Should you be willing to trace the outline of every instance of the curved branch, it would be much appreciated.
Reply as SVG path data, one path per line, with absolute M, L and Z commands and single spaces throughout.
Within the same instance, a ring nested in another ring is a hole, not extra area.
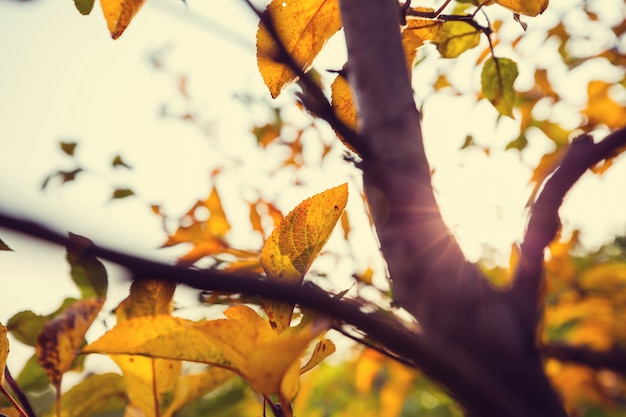
M 539 318 L 537 304 L 529 301 L 538 299 L 543 271 L 544 250 L 556 236 L 560 226 L 558 211 L 566 194 L 585 171 L 603 160 L 618 155 L 626 146 L 626 127 L 610 134 L 600 142 L 594 143 L 591 137 L 587 135 L 583 135 L 573 140 L 561 162 L 552 175 L 547 181 L 532 207 L 528 225 L 523 242 L 520 248 L 520 256 L 510 294 L 515 303 L 529 323 L 536 324 Z

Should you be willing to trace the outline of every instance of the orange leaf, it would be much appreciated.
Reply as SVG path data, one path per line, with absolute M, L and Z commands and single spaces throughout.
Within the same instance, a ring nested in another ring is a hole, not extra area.
M 128 26 L 135 15 L 142 6 L 145 0 L 101 0 L 101 5 L 107 25 L 113 39 L 119 38 Z
M 69 369 L 84 340 L 84 336 L 104 304 L 105 299 L 97 298 L 81 299 L 72 304 L 58 317 L 46 323 L 38 338 L 36 350 L 38 360 L 54 386 L 59 390 L 63 374 Z
M 624 126 L 626 118 L 626 109 L 623 104 L 619 104 L 612 99 L 609 94 L 609 90 L 613 85 L 605 82 L 596 80 L 589 83 L 587 91 L 588 93 L 588 103 L 587 108 L 582 112 L 587 116 L 589 125 L 594 126 L 602 124 L 606 125 L 610 129 L 617 129 Z
M 354 104 L 351 90 L 349 84 L 343 75 L 338 75 L 337 76 L 331 85 L 331 104 L 334 111 L 338 118 L 347 126 L 355 130 L 357 126 L 357 113 Z
M 321 50 L 328 39 L 342 27 L 337 0 L 316 0 L 283 2 L 283 0 L 272 0 L 263 14 L 264 19 L 271 19 L 275 29 L 288 52 L 304 71 L 309 70 L 314 59 Z M 278 46 L 261 22 L 257 32 L 257 61 L 260 72 L 273 98 L 276 98 L 284 87 L 296 79 L 296 75 L 285 65 L 280 60 Z
M 497 3 L 513 11 L 513 12 L 529 16 L 536 16 L 544 12 L 548 5 L 548 0 L 496 0 L 496 4 Z
M 302 202 L 284 218 L 265 243 L 260 254 L 260 261 L 269 279 L 297 284 L 301 283 L 305 274 L 329 238 L 347 203 L 348 193 L 348 184 L 343 184 L 316 195 Z M 266 302 L 265 309 L 272 326 L 280 332 L 289 326 L 293 309 L 292 304 Z
M 169 236 L 163 247 L 168 247 L 183 243 L 193 243 L 193 248 L 179 260 L 187 263 L 192 263 L 200 259 L 205 256 L 209 256 L 226 251 L 228 248 L 225 237 L 231 226 L 222 207 L 221 200 L 215 188 L 213 188 L 206 200 L 197 202 L 186 214 L 181 220 L 181 224 L 174 234 Z

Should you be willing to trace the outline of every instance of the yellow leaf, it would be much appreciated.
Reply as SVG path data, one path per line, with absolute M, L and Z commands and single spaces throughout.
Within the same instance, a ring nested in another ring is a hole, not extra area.
M 69 369 L 84 340 L 84 336 L 104 304 L 104 299 L 96 298 L 90 298 L 77 301 L 69 306 L 60 316 L 46 323 L 38 338 L 36 349 L 37 357 L 39 362 L 55 387 L 59 391 L 63 374 Z
M 171 360 L 145 357 L 133 355 L 108 355 L 122 370 L 126 387 L 126 392 L 131 405 L 140 410 L 146 416 L 158 416 L 167 417 L 168 415 L 165 411 L 170 407 L 182 368 L 182 362 L 178 360 Z
M 4 325 L 0 324 L 0 370 L 2 370 L 2 374 L 0 376 L 0 385 L 4 384 L 4 371 L 6 364 L 7 359 L 9 352 L 9 341 L 7 335 L 7 329 Z
M 100 2 L 107 25 L 113 39 L 119 38 L 128 26 L 135 15 L 145 2 L 145 0 L 101 0 Z
M 300 370 L 300 375 L 312 369 L 320 363 L 327 357 L 336 351 L 336 347 L 332 341 L 328 339 L 324 339 L 319 341 L 315 347 L 311 356 L 309 360 Z
M 443 24 L 433 40 L 442 57 L 447 58 L 454 58 L 466 51 L 473 48 L 479 44 L 480 38 L 480 32 L 467 23 L 459 21 L 450 21 Z
M 272 0 L 263 14 L 264 19 L 271 19 L 276 31 L 287 51 L 305 72 L 310 68 L 314 59 L 321 50 L 328 39 L 342 27 L 337 0 L 319 0 L 297 1 Z M 275 41 L 265 27 L 260 22 L 257 34 L 257 61 L 260 72 L 273 98 L 277 97 L 285 86 L 296 79 L 296 75 L 280 61 L 279 50 Z
M 496 4 L 497 3 L 513 11 L 513 12 L 529 16 L 536 16 L 544 12 L 548 5 L 548 0 L 496 0 Z
M 345 77 L 341 75 L 337 75 L 337 76 L 331 85 L 331 104 L 334 111 L 338 118 L 347 126 L 355 130 L 357 126 L 357 115 L 356 108 L 354 104 L 351 89 Z
M 283 219 L 265 243 L 260 254 L 260 261 L 269 279 L 297 284 L 301 283 L 305 274 L 329 238 L 347 203 L 348 193 L 348 187 L 347 183 L 318 194 L 302 202 Z M 292 304 L 265 302 L 265 310 L 272 326 L 279 332 L 289 326 L 293 309 Z
M 253 310 L 246 306 L 234 306 L 225 311 L 226 319 L 196 322 L 167 315 L 139 317 L 127 320 L 119 324 L 96 341 L 85 347 L 82 352 L 133 355 L 142 355 L 167 359 L 184 360 L 204 363 L 232 370 L 242 376 L 259 392 L 267 397 L 277 394 L 284 405 L 289 404 L 297 391 L 299 376 L 299 359 L 310 342 L 328 329 L 329 324 L 328 320 L 317 320 L 302 328 L 292 329 L 279 335 Z

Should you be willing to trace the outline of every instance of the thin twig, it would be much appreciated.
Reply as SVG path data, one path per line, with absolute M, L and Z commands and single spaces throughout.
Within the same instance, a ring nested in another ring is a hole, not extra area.
M 358 134 L 338 117 L 319 85 L 303 70 L 301 66 L 287 49 L 276 29 L 271 16 L 262 12 L 253 5 L 250 0 L 244 0 L 249 7 L 257 16 L 261 23 L 275 43 L 278 49 L 278 56 L 272 58 L 285 65 L 298 77 L 303 88 L 303 92 L 299 96 L 305 108 L 318 117 L 326 121 L 362 158 L 369 154 L 368 150 L 364 142 Z

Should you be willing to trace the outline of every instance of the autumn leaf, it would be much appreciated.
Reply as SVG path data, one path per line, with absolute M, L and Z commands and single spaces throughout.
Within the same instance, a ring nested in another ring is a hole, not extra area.
M 45 324 L 37 342 L 36 351 L 39 362 L 46 372 L 52 383 L 58 391 L 60 387 L 63 374 L 69 370 L 74 359 L 84 341 L 84 336 L 104 304 L 104 298 L 88 298 L 76 302 L 68 307 L 63 314 Z
M 300 374 L 307 372 L 315 367 L 319 364 L 326 358 L 336 351 L 336 347 L 332 341 L 328 339 L 323 339 L 317 343 L 309 360 L 300 370 Z
M 536 16 L 542 13 L 547 8 L 548 4 L 548 0 L 494 0 L 499 4 L 511 10 L 516 13 L 525 15 L 530 16 Z
M 0 239 L 0 251 L 13 251 L 5 242 Z
M 114 190 L 112 195 L 112 199 L 120 199 L 129 197 L 134 195 L 135 193 L 131 189 L 125 188 L 118 188 Z
M 468 24 L 460 21 L 450 21 L 443 24 L 432 41 L 436 44 L 438 50 L 443 58 L 455 58 L 464 52 L 477 46 L 480 40 L 480 32 Z
M 324 319 L 319 319 L 303 327 L 277 334 L 268 323 L 253 310 L 246 306 L 234 306 L 225 311 L 226 319 L 196 322 L 167 315 L 138 317 L 121 322 L 95 342 L 83 348 L 83 352 L 131 355 L 144 355 L 163 359 L 184 360 L 204 363 L 228 369 L 237 373 L 246 379 L 257 391 L 267 397 L 277 394 L 281 399 L 283 404 L 289 404 L 295 395 L 299 384 L 299 359 L 309 343 L 325 331 L 330 323 Z
M 191 250 L 181 257 L 179 261 L 185 263 L 192 263 L 204 257 L 221 253 L 227 250 L 226 235 L 231 228 L 230 224 L 222 207 L 221 200 L 216 189 L 213 188 L 206 200 L 197 202 L 183 217 L 180 225 L 174 234 L 169 236 L 163 247 L 168 247 L 183 243 L 190 243 L 194 246 Z
M 70 156 L 74 156 L 75 151 L 77 144 L 76 142 L 60 142 L 59 145 L 62 151 L 66 154 Z
M 145 2 L 145 0 L 101 0 L 100 2 L 107 25 L 113 39 L 119 38 L 128 26 L 135 15 Z
M 625 126 L 626 114 L 626 107 L 622 104 L 617 103 L 610 95 L 609 92 L 613 85 L 602 81 L 595 80 L 590 82 L 587 89 L 588 99 L 588 104 L 583 113 L 588 119 L 587 125 L 593 126 L 605 124 L 610 129 L 617 129 Z
M 69 237 L 70 243 L 67 247 L 67 253 L 66 257 L 71 268 L 70 272 L 73 280 L 80 290 L 83 298 L 98 297 L 106 297 L 108 285 L 108 280 L 106 270 L 103 264 L 94 256 L 89 254 L 87 251 L 92 244 L 90 240 L 84 237 L 70 233 Z
M 68 307 L 77 300 L 73 298 L 67 298 L 62 302 L 60 307 L 54 312 L 45 316 L 37 314 L 29 310 L 18 312 L 11 317 L 7 323 L 7 328 L 16 339 L 29 346 L 36 346 L 38 336 L 41 332 L 46 322 L 60 315 Z
M 491 57 L 484 65 L 481 76 L 482 91 L 484 95 L 498 111 L 502 115 L 513 117 L 512 111 L 516 100 L 516 92 L 513 85 L 518 75 L 517 63 L 507 58 L 497 58 Z
M 410 75 L 412 72 L 413 66 L 417 53 L 417 49 L 423 45 L 425 41 L 432 41 L 436 38 L 443 23 L 437 21 L 422 19 L 416 19 L 412 18 L 407 20 L 406 24 L 402 30 L 402 42 L 408 69 Z M 434 12 L 435 9 L 419 7 L 415 10 L 422 12 Z
M 342 27 L 339 11 L 339 6 L 337 0 L 317 0 L 284 2 L 283 0 L 272 0 L 263 14 L 263 19 L 270 20 L 287 51 L 305 72 L 310 68 L 314 59 L 321 50 L 329 38 Z M 285 86 L 294 81 L 297 77 L 281 60 L 279 48 L 269 31 L 265 28 L 261 20 L 257 33 L 257 62 L 261 75 L 273 98 L 277 97 Z
M 345 77 L 339 74 L 331 84 L 331 104 L 334 111 L 338 118 L 347 126 L 355 130 L 357 126 L 357 117 L 356 108 L 354 104 L 350 86 Z
M 128 169 L 132 169 L 132 167 L 125 162 L 120 155 L 116 155 L 112 161 L 112 166 L 117 168 L 118 167 L 123 167 Z
M 316 195 L 302 202 L 285 217 L 272 233 L 261 250 L 260 261 L 269 279 L 279 281 L 291 283 L 296 285 L 301 283 L 305 274 L 329 238 L 347 203 L 348 193 L 348 187 L 346 183 Z M 294 305 L 282 303 L 266 302 L 265 309 L 271 324 L 279 332 L 283 330 L 289 326 Z
M 182 361 L 159 358 L 155 358 L 123 354 L 125 355 L 108 355 L 123 372 L 127 395 L 130 401 L 130 405 L 142 411 L 143 415 L 148 416 L 154 415 L 164 417 L 170 417 L 172 413 L 165 413 L 173 400 L 175 390 L 181 373 Z

